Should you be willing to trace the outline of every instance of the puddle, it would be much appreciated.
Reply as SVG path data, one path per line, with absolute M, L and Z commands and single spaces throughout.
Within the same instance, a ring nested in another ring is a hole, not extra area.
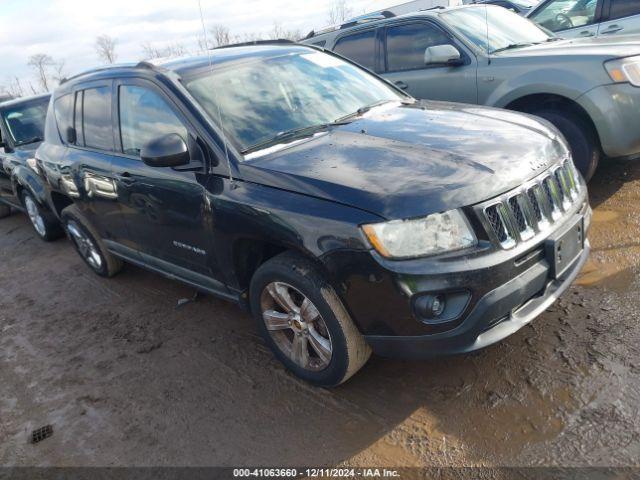
M 575 285 L 587 287 L 597 287 L 612 291 L 622 292 L 627 291 L 636 277 L 636 272 L 631 268 L 626 265 L 618 265 L 614 263 L 600 264 L 592 260 L 589 260 L 574 283 Z

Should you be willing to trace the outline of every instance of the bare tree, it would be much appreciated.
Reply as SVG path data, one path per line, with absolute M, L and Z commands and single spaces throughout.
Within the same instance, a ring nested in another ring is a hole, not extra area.
M 299 40 L 302 36 L 300 30 L 288 30 L 282 27 L 279 21 L 274 22 L 272 30 L 269 35 L 271 39 L 285 39 L 295 41 Z
M 24 96 L 25 91 L 19 77 L 15 76 L 16 77 L 11 78 L 5 88 L 6 88 L 7 93 L 13 97 L 18 98 Z
M 181 57 L 187 55 L 190 51 L 182 44 L 177 42 L 163 47 L 159 47 L 148 42 L 144 42 L 141 46 L 146 59 L 169 58 Z
M 52 75 L 53 80 L 59 84 L 68 76 L 67 72 L 65 68 L 67 63 L 63 60 L 56 62 L 54 62 L 53 69 L 54 71 Z
M 55 63 L 52 57 L 46 54 L 36 54 L 29 57 L 28 65 L 34 69 L 39 85 L 45 92 L 49 90 L 49 69 L 55 65 Z
M 98 58 L 106 63 L 111 64 L 115 63 L 117 56 L 115 49 L 117 44 L 117 40 L 105 34 L 97 37 L 96 36 L 95 47 Z
M 229 28 L 223 25 L 215 25 L 210 29 L 210 33 L 215 47 L 223 46 L 231 44 L 231 36 Z
M 348 6 L 346 0 L 334 0 L 333 4 L 330 8 L 328 14 L 328 20 L 329 24 L 333 25 L 337 24 L 342 23 L 351 18 L 353 14 L 353 10 Z

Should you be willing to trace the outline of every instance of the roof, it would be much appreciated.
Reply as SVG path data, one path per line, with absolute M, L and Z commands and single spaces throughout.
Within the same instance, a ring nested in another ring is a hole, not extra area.
M 40 94 L 27 97 L 21 97 L 6 101 L 0 103 L 0 108 L 10 107 L 27 103 L 37 100 L 42 99 L 46 99 L 50 98 L 51 94 L 49 92 L 44 94 Z
M 218 65 L 241 59 L 256 57 L 266 57 L 309 50 L 310 46 L 291 42 L 273 41 L 265 41 L 263 42 L 226 46 L 222 48 L 210 49 L 207 54 L 174 58 L 163 58 L 135 63 L 112 65 L 89 70 L 64 80 L 62 84 L 112 77 L 121 74 L 129 74 L 133 71 L 141 71 L 162 73 L 171 72 L 181 75 L 191 71 L 209 67 L 211 65 Z

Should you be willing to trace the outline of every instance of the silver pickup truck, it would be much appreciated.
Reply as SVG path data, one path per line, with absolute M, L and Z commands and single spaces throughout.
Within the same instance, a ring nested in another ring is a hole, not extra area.
M 536 115 L 549 121 L 559 129 L 569 142 L 576 165 L 586 179 L 591 178 L 601 157 L 634 157 L 640 154 L 640 36 L 626 36 L 562 40 L 530 21 L 501 7 L 478 5 L 467 6 L 421 11 L 401 16 L 350 22 L 316 33 L 312 32 L 303 42 L 330 49 L 372 70 L 417 98 L 451 101 L 505 108 Z

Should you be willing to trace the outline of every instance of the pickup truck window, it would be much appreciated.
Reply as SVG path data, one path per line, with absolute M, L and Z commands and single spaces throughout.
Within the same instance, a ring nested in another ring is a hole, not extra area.
M 387 67 L 389 72 L 425 68 L 425 50 L 429 47 L 451 43 L 449 39 L 441 30 L 434 26 L 423 23 L 414 23 L 389 27 L 387 30 Z
M 334 48 L 335 52 L 371 70 L 375 70 L 375 31 L 372 30 L 359 33 L 340 38 Z
M 611 0 L 611 6 L 610 15 L 609 19 L 612 20 L 640 14 L 640 2 L 637 0 Z
M 119 98 L 120 128 L 122 143 L 122 150 L 125 154 L 139 156 L 142 147 L 149 141 L 164 135 L 174 133 L 179 134 L 186 143 L 187 139 L 187 130 L 163 98 L 154 92 L 146 88 L 137 86 L 124 85 L 119 87 Z

